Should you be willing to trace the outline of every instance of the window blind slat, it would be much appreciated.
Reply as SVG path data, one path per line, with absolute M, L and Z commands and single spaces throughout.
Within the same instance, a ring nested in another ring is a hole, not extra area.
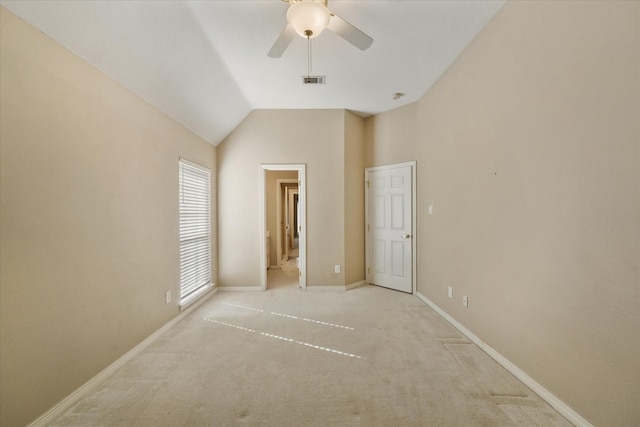
M 180 294 L 181 300 L 201 288 L 211 283 L 211 245 L 210 172 L 180 160 L 179 164 L 180 236 Z

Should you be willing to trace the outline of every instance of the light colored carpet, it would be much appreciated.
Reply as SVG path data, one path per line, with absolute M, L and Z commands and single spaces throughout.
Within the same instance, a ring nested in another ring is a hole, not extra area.
M 53 422 L 53 426 L 430 426 L 570 426 L 564 418 L 414 296 L 367 285 L 345 292 L 301 292 L 285 271 L 269 272 L 269 291 L 248 293 L 220 292 L 166 333 L 82 400 Z

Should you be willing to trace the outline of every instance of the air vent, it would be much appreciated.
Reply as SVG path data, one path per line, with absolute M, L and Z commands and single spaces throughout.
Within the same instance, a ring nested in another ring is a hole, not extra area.
M 325 84 L 326 76 L 302 76 L 303 84 Z

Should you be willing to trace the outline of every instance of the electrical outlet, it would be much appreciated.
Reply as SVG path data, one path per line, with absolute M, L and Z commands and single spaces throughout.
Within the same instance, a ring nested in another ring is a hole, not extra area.
M 428 207 L 428 214 L 431 215 L 433 214 L 433 207 L 434 206 L 430 205 Z
M 468 298 L 465 294 L 462 299 L 463 305 L 464 307 L 468 307 Z
M 341 271 L 341 265 L 335 265 L 334 268 L 334 272 L 336 273 L 340 273 Z
M 165 296 L 166 305 L 167 303 L 168 305 L 171 301 L 171 291 L 166 291 Z
M 448 289 L 448 296 L 451 300 L 453 297 L 453 290 L 451 286 L 449 286 Z

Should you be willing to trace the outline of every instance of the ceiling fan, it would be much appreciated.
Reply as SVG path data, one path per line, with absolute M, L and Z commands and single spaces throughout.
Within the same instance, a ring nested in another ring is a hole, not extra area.
M 369 36 L 343 19 L 330 12 L 327 7 L 328 0 L 281 0 L 290 3 L 289 9 L 287 11 L 287 21 L 288 23 L 268 53 L 269 57 L 276 58 L 280 58 L 295 36 L 297 34 L 304 38 L 309 39 L 314 38 L 321 34 L 323 30 L 327 28 L 343 38 L 363 51 L 372 45 L 373 39 Z

